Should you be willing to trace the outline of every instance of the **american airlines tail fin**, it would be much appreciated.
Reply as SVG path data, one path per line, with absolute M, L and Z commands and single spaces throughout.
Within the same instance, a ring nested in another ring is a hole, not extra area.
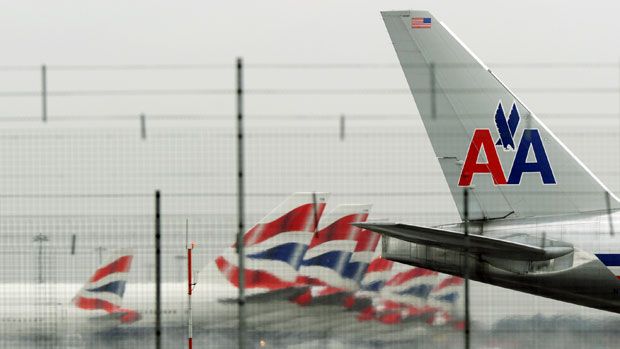
M 136 312 L 132 310 L 122 308 L 122 303 L 129 272 L 133 258 L 133 253 L 128 250 L 120 250 L 112 253 L 108 261 L 95 271 L 95 272 L 78 292 L 73 301 L 74 305 L 79 309 L 86 311 L 91 311 L 98 316 L 107 314 L 109 319 L 110 316 L 118 319 L 121 323 L 131 323 L 140 319 L 140 315 Z
M 542 215 L 565 214 L 620 208 L 619 200 L 602 183 L 512 91 L 441 22 L 426 11 L 390 11 L 381 13 L 425 127 L 459 212 L 463 218 L 463 187 L 470 187 L 469 219 L 495 219 L 507 217 L 528 217 Z

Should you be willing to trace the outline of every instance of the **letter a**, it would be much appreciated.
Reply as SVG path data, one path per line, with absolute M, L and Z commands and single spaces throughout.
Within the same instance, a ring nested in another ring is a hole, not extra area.
M 522 175 L 525 172 L 539 172 L 544 184 L 557 184 L 554 176 L 538 130 L 539 129 L 525 129 L 520 142 L 518 148 L 509 177 L 508 184 L 520 184 Z M 536 158 L 536 162 L 526 162 L 530 147 L 531 147 Z
M 458 185 L 461 186 L 470 186 L 473 179 L 473 175 L 477 173 L 491 173 L 495 185 L 506 184 L 506 179 L 496 150 L 495 143 L 492 138 L 490 130 L 486 129 L 476 129 L 468 150 L 466 159 L 462 169 Z M 477 159 L 482 148 L 487 159 L 488 163 L 478 163 Z

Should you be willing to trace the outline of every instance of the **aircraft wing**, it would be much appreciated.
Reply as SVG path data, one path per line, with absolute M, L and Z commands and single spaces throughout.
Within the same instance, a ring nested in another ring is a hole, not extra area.
M 554 246 L 542 247 L 501 239 L 478 235 L 471 234 L 469 237 L 469 252 L 497 258 L 530 261 L 541 261 L 556 258 L 572 252 L 574 248 L 567 246 Z M 463 233 L 443 229 L 420 226 L 397 223 L 353 223 L 358 227 L 370 230 L 391 237 L 418 244 L 442 248 L 450 250 L 463 251 L 466 249 L 465 235 Z

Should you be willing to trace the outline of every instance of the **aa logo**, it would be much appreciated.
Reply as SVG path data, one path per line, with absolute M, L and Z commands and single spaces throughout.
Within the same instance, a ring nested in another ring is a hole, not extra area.
M 523 173 L 539 173 L 544 184 L 557 184 L 551 167 L 538 129 L 532 128 L 524 129 L 517 147 L 515 138 L 520 120 L 520 116 L 516 104 L 513 103 L 508 119 L 505 114 L 500 101 L 495 116 L 495 124 L 500 138 L 494 143 L 490 129 L 476 129 L 469 146 L 458 184 L 460 186 L 470 186 L 475 174 L 490 174 L 495 185 L 517 185 L 521 183 Z M 507 180 L 498 154 L 496 146 L 501 146 L 504 152 L 516 152 Z M 477 162 L 481 151 L 485 154 L 486 162 Z M 531 148 L 535 161 L 529 163 L 527 159 Z

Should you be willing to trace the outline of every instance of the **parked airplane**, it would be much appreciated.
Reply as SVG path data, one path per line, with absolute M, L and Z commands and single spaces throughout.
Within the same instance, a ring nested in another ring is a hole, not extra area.
M 243 239 L 246 250 L 246 322 L 253 336 L 267 335 L 271 338 L 283 338 L 289 343 L 303 342 L 307 337 L 272 335 L 292 333 L 323 336 L 327 333 L 340 337 L 340 328 L 349 327 L 348 336 L 360 329 L 372 326 L 356 316 L 361 304 L 368 306 L 376 297 L 388 302 L 393 295 L 408 312 L 402 316 L 412 320 L 411 310 L 418 307 L 423 298 L 407 303 L 408 296 L 428 298 L 429 292 L 436 285 L 435 273 L 416 268 L 414 273 L 386 274 L 394 263 L 381 259 L 370 263 L 379 241 L 379 234 L 353 226 L 352 222 L 366 221 L 371 205 L 340 205 L 323 217 L 327 193 L 297 193 L 287 199 L 247 232 Z M 40 337 L 61 339 L 76 336 L 82 341 L 86 334 L 99 334 L 101 342 L 116 338 L 105 333 L 125 334 L 150 333 L 155 325 L 156 314 L 153 283 L 126 284 L 133 256 L 127 252 L 116 255 L 95 272 L 70 303 L 59 303 L 68 288 L 78 289 L 79 285 L 53 285 L 55 297 L 45 296 L 44 302 L 25 306 L 22 299 L 40 299 L 22 294 L 13 306 L 1 306 L 0 317 L 4 337 L 13 334 L 28 338 Z M 238 321 L 237 304 L 238 272 L 236 246 L 232 245 L 199 273 L 192 300 L 194 329 L 205 334 L 237 330 Z M 171 328 L 185 327 L 187 323 L 187 283 L 162 283 L 161 326 Z M 380 335 L 391 341 L 403 338 L 392 335 L 400 328 L 388 328 L 390 322 L 384 320 Z M 14 290 L 25 285 L 7 285 L 6 290 Z M 351 299 L 359 305 L 342 307 Z M 391 295 L 380 293 L 386 284 Z M 30 284 L 26 289 L 34 293 Z M 360 336 L 351 336 L 358 342 Z M 363 296 L 369 298 L 358 303 Z
M 364 333 L 365 337 L 352 340 L 361 344 L 376 343 L 414 343 L 418 340 L 420 335 L 430 335 L 434 332 L 445 336 L 447 327 L 460 329 L 455 325 L 461 322 L 463 314 L 457 302 L 463 287 L 455 287 L 456 283 L 449 283 L 443 286 L 444 282 L 436 279 L 440 277 L 436 272 L 393 262 L 377 256 L 372 261 L 362 281 L 361 289 L 351 297 L 347 298 L 344 304 L 347 309 L 357 312 L 356 321 L 347 321 L 334 326 L 333 333 Z M 441 297 L 450 293 L 452 304 L 437 300 L 436 295 Z
M 252 331 L 279 332 L 292 331 L 313 333 L 323 331 L 331 321 L 328 317 L 322 321 L 307 321 L 329 311 L 341 312 L 354 321 L 354 316 L 345 313 L 342 307 L 342 300 L 346 295 L 356 291 L 378 243 L 379 234 L 352 226 L 352 222 L 365 220 L 369 213 L 370 205 L 340 205 L 323 217 L 328 193 L 296 193 L 287 199 L 258 223 L 244 234 L 245 250 L 245 284 L 246 290 L 245 317 L 247 325 Z M 192 300 L 193 308 L 193 322 L 195 330 L 236 330 L 238 322 L 237 302 L 238 286 L 237 250 L 234 244 L 198 273 Z M 155 320 L 154 301 L 152 297 L 154 284 L 130 285 L 126 303 L 142 315 L 142 319 L 123 328 L 152 328 Z M 163 326 L 185 326 L 185 313 L 177 310 L 186 308 L 186 284 L 164 284 L 162 296 Z M 321 305 L 331 305 L 334 307 L 317 309 Z
M 297 272 L 323 213 L 328 195 L 324 193 L 295 193 L 289 197 L 245 233 L 243 237 L 245 249 L 245 272 L 246 316 L 249 326 L 253 326 L 253 319 L 260 314 L 266 315 L 280 310 L 283 303 L 289 303 L 290 298 L 302 293 L 306 290 L 296 287 Z M 197 274 L 192 299 L 194 328 L 223 329 L 236 329 L 238 320 L 237 306 L 238 286 L 238 274 L 236 244 L 233 244 Z M 186 325 L 187 283 L 164 284 L 162 295 L 162 325 L 176 327 Z M 154 284 L 129 285 L 129 287 L 144 290 L 135 300 L 128 297 L 127 302 L 142 315 L 142 319 L 122 328 L 152 328 L 155 323 Z
M 344 299 L 359 289 L 359 284 L 367 269 L 379 241 L 379 234 L 355 227 L 350 224 L 359 220 L 365 221 L 369 214 L 370 205 L 347 205 L 340 205 L 320 219 L 318 231 L 313 236 L 299 268 L 296 287 L 304 289 L 304 292 L 290 299 L 294 304 L 282 307 L 279 313 L 272 317 L 273 321 L 267 321 L 265 314 L 260 314 L 257 323 L 257 327 L 286 332 L 302 329 L 307 332 L 324 333 L 331 330 L 335 323 L 352 320 L 351 314 L 344 313 L 342 306 Z M 321 321 L 308 321 L 308 319 L 321 319 Z M 303 306 L 300 310 L 296 305 Z
M 381 272 L 392 268 L 392 262 L 383 260 L 370 263 L 379 241 L 379 234 L 352 226 L 351 222 L 364 221 L 368 216 L 371 205 L 341 205 L 322 216 L 328 194 L 297 193 L 289 198 L 245 234 L 246 250 L 246 322 L 252 333 L 299 333 L 324 335 L 329 332 L 340 336 L 339 328 L 348 327 L 352 333 L 366 325 L 359 326 L 356 312 L 347 311 L 343 304 L 351 297 L 355 298 L 362 282 L 369 298 L 378 297 L 387 280 L 396 279 L 392 286 L 401 291 L 400 298 L 418 292 L 416 286 L 422 286 L 425 297 L 438 283 L 435 272 L 417 272 L 408 279 L 400 275 L 389 275 Z M 235 331 L 238 323 L 237 302 L 238 282 L 236 249 L 234 244 L 199 273 L 193 300 L 195 331 Z M 142 314 L 142 319 L 123 328 L 152 328 L 154 321 L 153 285 L 130 285 L 126 303 Z M 163 326 L 184 326 L 185 313 L 177 310 L 185 308 L 186 296 L 182 285 L 163 284 Z M 395 333 L 398 329 L 383 328 L 384 334 Z M 417 277 L 425 282 L 410 282 Z M 132 294 L 143 301 L 137 304 Z M 312 208 L 313 200 L 317 200 L 317 208 Z M 383 281 L 376 275 L 383 274 Z M 386 338 L 394 341 L 396 336 Z M 299 338 L 288 338 L 293 342 Z
M 85 284 L 77 293 L 73 300 L 62 298 L 66 295 L 67 289 L 75 287 L 70 284 L 42 285 L 34 285 L 26 288 L 23 284 L 14 284 L 2 285 L 3 301 L 11 303 L 2 305 L 0 315 L 1 333 L 3 337 L 21 337 L 29 339 L 35 339 L 53 337 L 63 334 L 82 335 L 111 329 L 123 324 L 130 324 L 140 320 L 141 315 L 133 309 L 129 309 L 122 306 L 128 274 L 130 270 L 133 257 L 132 253 L 128 251 L 118 251 L 112 254 L 112 259 L 95 271 Z M 13 299 L 11 295 L 18 292 L 19 301 Z M 28 304 L 22 303 L 25 298 L 32 302 Z
M 396 223 L 361 223 L 355 225 L 384 234 L 383 256 L 392 260 L 459 276 L 464 275 L 466 264 L 473 280 L 582 305 L 620 313 L 620 242 L 614 234 L 614 227 L 620 227 L 620 201 L 498 77 L 441 22 L 426 11 L 391 11 L 382 13 L 387 28 L 414 99 L 462 220 L 458 223 L 433 227 Z M 470 236 L 466 239 L 464 234 L 465 220 Z M 468 202 L 464 201 L 464 189 L 468 189 Z

